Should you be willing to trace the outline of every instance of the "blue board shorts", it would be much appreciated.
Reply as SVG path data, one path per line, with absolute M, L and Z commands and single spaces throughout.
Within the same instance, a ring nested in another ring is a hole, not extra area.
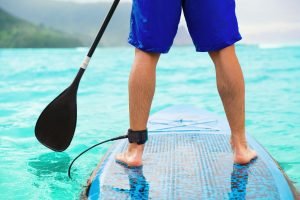
M 167 53 L 171 47 L 176 34 L 181 16 L 181 10 L 183 10 L 189 32 L 196 48 L 196 51 L 203 52 L 215 51 L 231 45 L 238 41 L 242 38 L 239 32 L 238 24 L 235 12 L 235 0 L 133 0 L 130 23 L 130 32 L 128 42 L 137 48 L 147 52 Z

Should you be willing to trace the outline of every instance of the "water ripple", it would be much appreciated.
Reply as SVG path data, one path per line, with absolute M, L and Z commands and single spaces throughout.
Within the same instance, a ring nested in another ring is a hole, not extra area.
M 68 199 L 77 199 L 81 189 L 90 173 L 106 150 L 109 145 L 104 146 L 81 158 L 74 168 L 74 182 L 68 179 L 66 173 L 67 167 L 71 159 L 88 146 L 113 136 L 122 134 L 128 129 L 128 105 L 127 82 L 133 55 L 133 48 L 102 48 L 97 50 L 82 80 L 78 93 L 78 121 L 75 137 L 69 149 L 64 153 L 53 153 L 38 143 L 34 136 L 34 125 L 40 113 L 48 103 L 70 84 L 76 73 L 81 62 L 85 55 L 86 48 L 68 49 L 0 49 L 0 150 L 1 154 L 0 159 L 0 190 L 2 195 L 19 199 L 59 199 L 62 195 Z M 246 78 L 246 93 L 247 131 L 266 147 L 277 160 L 292 180 L 300 186 L 299 160 L 300 142 L 299 134 L 300 104 L 300 64 L 299 60 L 300 52 L 300 47 L 266 48 L 255 46 L 237 46 L 237 52 Z M 215 80 L 215 72 L 213 64 L 206 54 L 195 53 L 193 47 L 172 48 L 170 53 L 162 56 L 157 69 L 157 88 L 152 107 L 151 113 L 171 105 L 187 103 L 196 105 L 201 108 L 223 115 L 222 103 L 217 92 Z M 14 179 L 26 184 L 17 185 Z

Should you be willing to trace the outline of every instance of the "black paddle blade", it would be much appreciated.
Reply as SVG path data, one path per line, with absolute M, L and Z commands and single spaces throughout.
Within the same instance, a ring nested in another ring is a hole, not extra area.
M 64 91 L 49 104 L 43 111 L 39 117 L 36 124 L 35 129 L 35 135 L 39 142 L 40 142 L 47 147 L 55 151 L 64 151 L 70 144 L 74 135 L 75 130 L 76 126 L 77 116 L 77 93 L 79 82 L 84 71 L 84 69 L 80 69 L 73 83 Z

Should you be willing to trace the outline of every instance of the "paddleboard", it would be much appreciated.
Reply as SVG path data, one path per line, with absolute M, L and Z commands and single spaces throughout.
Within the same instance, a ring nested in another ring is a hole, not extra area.
M 230 137 L 230 129 L 227 120 L 214 114 L 200 109 L 192 105 L 178 105 L 169 107 L 150 116 L 148 122 L 149 138 L 145 146 L 143 158 L 143 167 L 127 168 L 115 162 L 115 155 L 125 150 L 128 144 L 127 139 L 115 142 L 92 173 L 90 186 L 81 194 L 81 199 L 97 200 L 102 199 L 133 199 L 137 200 L 148 199 L 260 199 L 280 199 L 285 200 L 296 199 L 296 191 L 293 185 L 274 159 L 270 155 L 254 138 L 247 134 L 247 139 L 250 146 L 258 152 L 258 158 L 246 165 L 233 164 L 232 151 L 229 143 Z

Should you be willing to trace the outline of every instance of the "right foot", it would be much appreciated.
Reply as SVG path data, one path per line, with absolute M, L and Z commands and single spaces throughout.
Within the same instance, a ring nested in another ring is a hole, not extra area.
M 234 153 L 234 163 L 240 164 L 244 165 L 242 164 L 248 164 L 249 162 L 257 157 L 257 155 L 256 151 L 255 151 L 248 147 L 244 148 L 246 149 L 240 150 L 235 150 Z
M 242 144 L 239 142 L 233 142 L 232 140 L 230 141 L 233 152 L 233 157 L 234 163 L 245 165 L 243 164 L 247 164 L 252 160 L 256 158 L 257 158 L 257 153 L 246 144 L 248 143 L 243 142 Z

